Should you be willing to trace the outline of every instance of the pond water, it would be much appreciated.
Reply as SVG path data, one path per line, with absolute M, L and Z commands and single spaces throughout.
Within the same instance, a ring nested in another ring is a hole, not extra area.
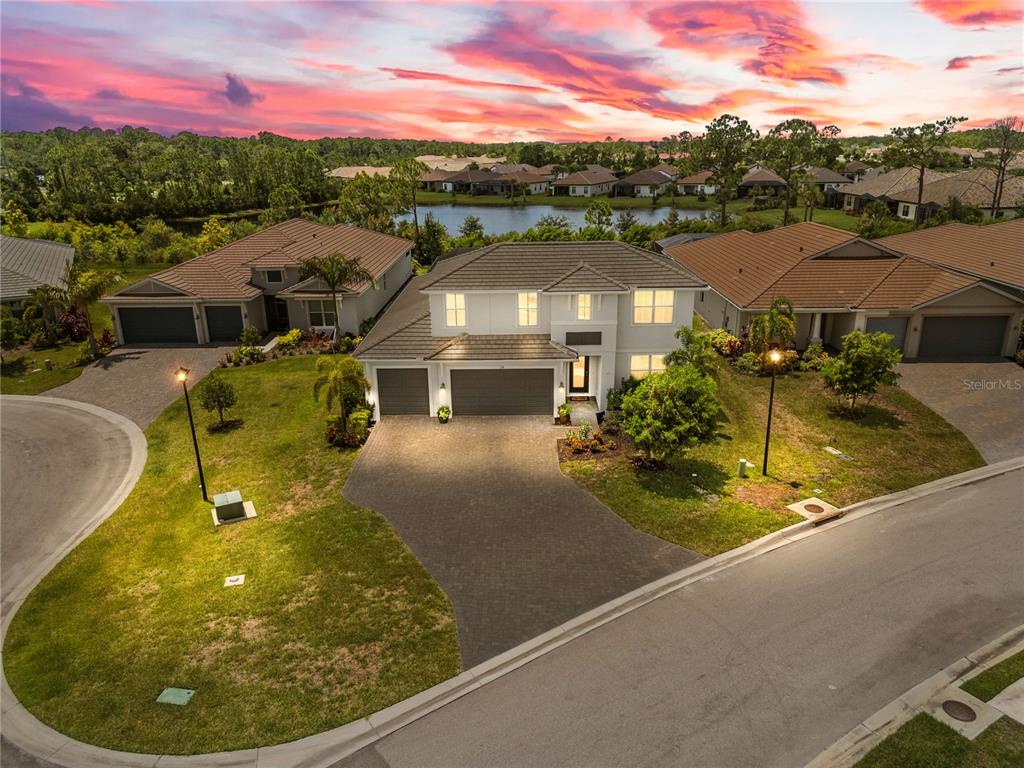
M 565 216 L 574 228 L 585 227 L 585 207 L 558 207 L 553 205 L 487 206 L 440 204 L 418 205 L 420 224 L 428 212 L 444 225 L 451 235 L 456 236 L 465 218 L 471 215 L 479 218 L 486 234 L 500 234 L 512 231 L 524 231 L 536 225 L 539 219 L 547 215 Z M 649 208 L 629 208 L 640 224 L 656 224 L 662 221 L 670 211 L 670 207 Z M 706 211 L 694 209 L 676 209 L 681 218 L 690 219 L 701 218 Z M 411 213 L 397 218 L 401 221 L 411 220 Z M 618 214 L 621 209 L 613 209 L 613 221 Z

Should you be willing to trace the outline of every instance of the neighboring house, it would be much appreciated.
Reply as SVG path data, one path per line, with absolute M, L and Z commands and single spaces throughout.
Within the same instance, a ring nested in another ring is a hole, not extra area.
M 65 280 L 66 271 L 74 261 L 75 250 L 71 245 L 40 239 L 29 239 L 0 235 L 0 302 L 11 307 L 16 313 L 31 290 L 47 284 L 62 289 L 67 287 Z
M 943 208 L 947 207 L 951 199 L 958 199 L 962 204 L 980 207 L 986 219 L 991 216 L 991 208 L 997 175 L 991 168 L 976 168 L 935 180 L 925 184 L 922 190 L 921 204 L 922 210 L 921 219 L 927 219 Z M 1004 180 L 1003 190 L 997 215 L 1009 218 L 1016 216 L 1016 209 L 1024 203 L 1024 178 L 1008 174 Z M 888 196 L 895 205 L 896 215 L 903 219 L 916 220 L 918 192 L 916 183 Z
M 551 183 L 550 188 L 553 195 L 565 195 L 579 197 L 591 197 L 609 193 L 618 179 L 612 173 L 605 171 L 591 171 L 587 170 L 570 174 Z
M 837 192 L 841 192 L 844 188 L 853 183 L 852 179 L 827 168 L 810 166 L 800 169 L 801 172 L 810 176 L 813 180 L 814 184 L 820 188 L 824 193 Z
M 302 219 L 293 219 L 267 228 L 213 251 L 151 275 L 102 299 L 111 309 L 118 341 L 123 344 L 180 343 L 219 343 L 236 341 L 245 326 L 252 325 L 262 332 L 314 327 L 331 329 L 338 317 L 342 332 L 356 334 L 362 321 L 375 316 L 411 275 L 411 251 L 413 243 L 402 238 L 345 225 L 328 226 Z M 335 305 L 326 287 L 312 279 L 301 280 L 301 265 L 311 257 L 325 255 L 337 251 L 358 262 L 376 278 L 376 288 L 366 281 L 342 287 Z
M 854 182 L 858 182 L 871 167 L 861 161 L 855 160 L 851 160 L 846 162 L 843 168 L 843 174 Z
M 609 174 L 617 178 L 622 175 L 621 172 L 618 173 L 612 169 L 603 166 L 598 164 L 586 164 L 583 170 L 593 173 L 600 173 Z
M 682 245 L 691 242 L 717 236 L 722 233 L 714 232 L 699 232 L 693 233 L 685 232 L 670 236 L 660 240 L 655 241 L 655 245 L 658 252 L 663 253 L 669 248 L 678 245 Z
M 441 184 L 443 191 L 450 192 L 474 194 L 487 193 L 492 191 L 492 184 L 495 180 L 494 174 L 487 170 L 473 170 L 467 169 L 452 174 L 445 180 Z
M 497 164 L 490 168 L 491 172 L 496 174 L 505 175 L 512 173 L 525 171 L 532 173 L 537 173 L 538 169 L 534 165 L 523 163 L 509 164 L 505 163 Z
M 674 178 L 664 171 L 654 168 L 638 171 L 625 177 L 614 184 L 613 188 L 616 195 L 639 197 L 652 197 L 663 194 L 670 190 Z
M 449 405 L 455 415 L 554 415 L 558 406 L 570 397 L 593 398 L 603 410 L 608 390 L 630 375 L 640 377 L 663 368 L 663 356 L 678 346 L 675 329 L 692 324 L 694 295 L 707 286 L 669 258 L 618 241 L 498 243 L 438 262 L 428 274 L 414 278 L 379 319 L 353 354 L 364 363 L 379 415 L 412 414 L 432 416 L 440 405 Z
M 529 171 L 513 171 L 501 175 L 496 181 L 503 194 L 515 195 L 519 193 L 520 188 L 525 186 L 526 194 L 545 194 L 548 190 L 550 182 L 547 176 Z
M 392 167 L 362 166 L 341 166 L 330 171 L 326 174 L 330 177 L 348 180 L 354 179 L 358 174 L 362 173 L 371 176 L 379 176 L 388 177 Z
M 443 191 L 443 185 L 455 172 L 446 171 L 437 169 L 433 169 L 423 173 L 420 177 L 420 182 L 423 189 L 429 191 Z
M 452 172 L 459 172 L 465 170 L 474 163 L 481 169 L 488 169 L 507 160 L 504 156 L 492 157 L 486 156 L 464 157 L 451 157 L 436 155 L 423 155 L 414 158 L 432 169 L 442 170 Z
M 785 297 L 795 305 L 797 323 L 795 345 L 800 350 L 812 342 L 840 348 L 843 336 L 854 329 L 890 333 L 906 358 L 923 360 L 1013 355 L 1020 330 L 1024 296 L 1021 285 L 1024 266 L 1019 247 L 1024 231 L 1024 220 L 982 227 L 947 226 L 871 241 L 846 231 L 807 221 L 759 233 L 739 231 L 667 249 L 666 253 L 711 286 L 698 295 L 694 309 L 713 327 L 725 328 L 738 335 L 754 316 L 767 310 L 776 297 Z M 988 263 L 998 264 L 1002 280 L 988 276 L 997 273 Z M 1015 275 L 1017 288 L 1004 280 Z M 945 235 L 956 235 L 952 246 Z
M 549 181 L 553 181 L 559 178 L 561 178 L 569 174 L 564 170 L 560 170 L 556 171 L 556 168 L 562 168 L 565 166 L 560 166 L 556 164 L 547 164 L 536 169 L 535 173 L 546 177 Z
M 918 169 L 910 167 L 904 167 L 872 174 L 865 173 L 863 179 L 843 189 L 843 210 L 853 214 L 859 214 L 867 204 L 876 201 L 884 202 L 896 214 L 896 206 L 894 196 L 907 189 L 912 188 L 916 191 L 919 175 Z M 950 175 L 926 169 L 924 179 L 926 184 Z
M 676 181 L 680 176 L 679 170 L 676 166 L 666 163 L 661 163 L 653 167 L 651 170 L 659 171 L 669 176 L 672 181 Z
M 680 194 L 685 195 L 713 195 L 717 188 L 711 180 L 712 172 L 703 170 L 677 180 L 677 189 Z
M 769 169 L 755 166 L 742 177 L 738 185 L 738 196 L 742 197 L 751 194 L 757 189 L 761 189 L 778 193 L 787 186 L 785 180 L 777 174 Z

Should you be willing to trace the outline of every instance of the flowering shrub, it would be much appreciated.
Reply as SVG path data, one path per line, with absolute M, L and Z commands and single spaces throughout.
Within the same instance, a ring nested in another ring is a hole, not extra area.
M 288 352 L 294 350 L 302 339 L 302 332 L 297 328 L 293 328 L 286 333 L 278 336 L 276 348 L 282 352 Z
M 829 358 L 829 354 L 825 352 L 821 344 L 814 343 L 809 345 L 804 352 L 801 360 L 799 366 L 801 370 L 821 370 Z
M 733 359 L 739 356 L 743 350 L 744 345 L 741 339 L 733 335 L 724 329 L 714 329 L 708 332 L 709 341 L 713 349 L 719 354 L 726 358 Z
M 85 340 L 89 332 L 86 318 L 76 307 L 72 307 L 62 312 L 58 319 L 58 324 L 69 339 L 74 342 L 80 342 Z

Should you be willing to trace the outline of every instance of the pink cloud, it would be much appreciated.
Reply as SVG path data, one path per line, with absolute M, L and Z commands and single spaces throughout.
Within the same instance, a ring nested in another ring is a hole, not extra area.
M 695 51 L 712 59 L 737 55 L 746 57 L 740 64 L 742 69 L 767 79 L 785 82 L 817 82 L 835 85 L 845 85 L 845 75 L 833 65 L 833 59 L 822 50 L 828 45 L 806 26 L 803 11 L 793 0 L 765 0 L 761 2 L 737 3 L 730 0 L 698 0 L 656 7 L 647 14 L 648 24 L 659 33 L 662 47 Z
M 437 81 L 454 85 L 533 92 L 549 92 L 550 89 L 537 86 L 472 79 L 444 74 L 442 73 L 383 67 L 381 71 L 393 75 L 396 79 Z
M 983 61 L 990 61 L 997 58 L 991 55 L 969 55 L 951 58 L 944 69 L 949 70 L 957 70 L 966 69 L 972 66 L 974 62 Z
M 983 28 L 988 26 L 1019 23 L 1024 17 L 1024 8 L 1018 0 L 917 0 L 917 6 L 923 11 L 934 16 L 951 25 Z
M 294 58 L 289 60 L 300 66 L 313 69 L 317 69 L 346 74 L 357 74 L 360 70 L 356 67 L 352 65 L 342 63 L 322 62 L 307 58 Z

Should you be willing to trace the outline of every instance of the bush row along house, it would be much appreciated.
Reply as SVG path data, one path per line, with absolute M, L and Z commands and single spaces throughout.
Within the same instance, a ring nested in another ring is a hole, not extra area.
M 698 294 L 694 308 L 710 325 L 739 335 L 756 314 L 766 311 L 777 296 L 789 299 L 795 307 L 797 323 L 796 345 L 799 350 L 813 343 L 840 348 L 843 336 L 853 330 L 886 331 L 908 359 L 991 358 L 1013 355 L 1020 337 L 1024 298 L 1024 220 L 1016 219 L 989 225 L 951 224 L 868 241 L 847 231 L 807 221 L 757 234 L 742 230 L 668 247 L 664 252 L 710 287 Z

